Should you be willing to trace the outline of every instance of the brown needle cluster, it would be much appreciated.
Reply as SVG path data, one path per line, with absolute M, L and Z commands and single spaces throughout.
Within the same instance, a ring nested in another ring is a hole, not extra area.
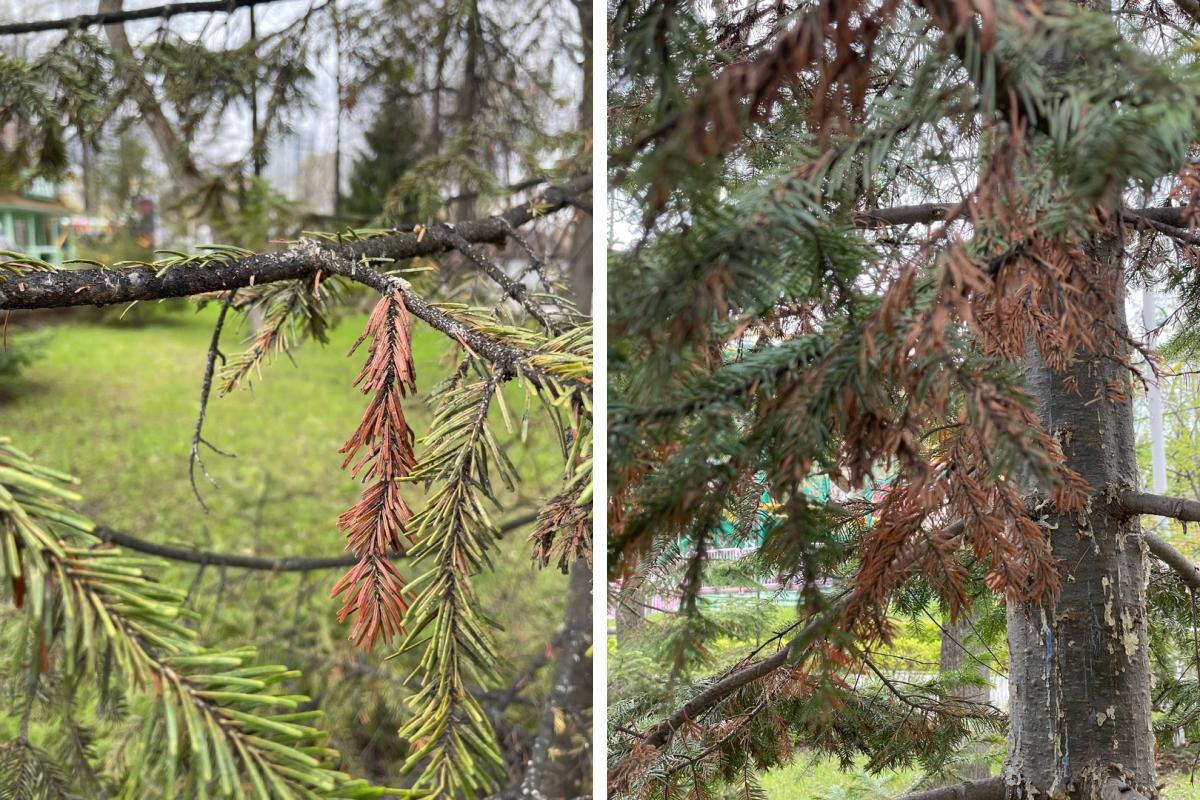
M 367 483 L 359 501 L 340 516 L 338 525 L 347 535 L 347 548 L 359 557 L 358 563 L 336 583 L 331 594 L 345 599 L 338 616 L 339 621 L 356 616 L 350 637 L 360 648 L 370 650 L 381 633 L 386 643 L 402 629 L 402 621 L 408 606 L 404 580 L 387 556 L 391 550 L 403 551 L 414 539 L 404 531 L 412 512 L 400 493 L 400 480 L 410 474 L 415 464 L 413 431 L 408 427 L 401 401 L 416 388 L 410 341 L 411 320 L 401 295 L 395 292 L 382 298 L 376 306 L 361 337 L 355 343 L 348 354 L 353 354 L 365 340 L 370 339 L 368 359 L 354 383 L 372 397 L 355 432 L 339 451 L 347 455 L 342 467 L 351 466 L 352 474 Z

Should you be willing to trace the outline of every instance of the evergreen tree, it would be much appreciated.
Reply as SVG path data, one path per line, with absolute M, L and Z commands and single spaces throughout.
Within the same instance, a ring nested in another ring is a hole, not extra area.
M 1195 356 L 1197 155 L 1200 86 L 1187 6 L 997 2 L 661 4 L 628 0 L 610 8 L 609 148 L 619 236 L 610 258 L 609 564 L 614 578 L 673 580 L 681 611 L 653 627 L 667 674 L 659 690 L 618 696 L 609 711 L 609 789 L 619 797 L 700 797 L 728 784 L 753 797 L 758 772 L 811 748 L 880 770 L 919 763 L 936 784 L 962 748 L 986 731 L 1008 727 L 1004 775 L 922 793 L 920 798 L 1156 797 L 1155 746 L 1195 709 L 1197 677 L 1189 659 L 1155 686 L 1149 651 L 1191 653 L 1185 610 L 1197 573 L 1169 544 L 1141 530 L 1140 513 L 1196 519 L 1200 504 L 1138 493 L 1131 408 L 1140 381 L 1156 380 L 1156 356 L 1130 334 L 1124 320 L 1126 284 L 1151 284 L 1179 299 L 1172 348 Z M 900 615 L 943 614 L 1007 637 L 1012 698 L 1007 719 L 961 690 L 969 670 L 951 670 L 918 686 L 892 681 L 876 662 Z M 712 661 L 711 644 L 728 630 L 698 595 L 712 567 L 707 555 L 722 527 L 739 543 L 759 545 L 752 568 L 801 587 L 794 620 L 733 663 Z M 835 503 L 813 488 L 822 477 L 846 488 L 849 499 Z M 989 595 L 1005 602 L 981 623 Z
M 417 160 L 424 123 L 420 106 L 414 101 L 407 86 L 412 72 L 393 60 L 381 68 L 383 86 L 376 114 L 364 136 L 365 148 L 355 161 L 349 180 L 349 192 L 342 207 L 345 213 L 371 219 L 377 218 L 384 212 L 385 202 L 391 189 L 414 167 Z M 398 210 L 394 222 L 414 220 L 416 210 L 410 202 Z

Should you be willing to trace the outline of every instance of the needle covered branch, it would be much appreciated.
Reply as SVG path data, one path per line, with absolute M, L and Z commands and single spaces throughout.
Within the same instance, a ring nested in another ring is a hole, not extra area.
M 453 227 L 437 226 L 417 232 L 403 232 L 367 238 L 339 246 L 316 248 L 303 242 L 280 251 L 233 258 L 223 253 L 192 261 L 185 257 L 180 262 L 131 267 L 46 271 L 21 271 L 0 281 L 0 310 L 38 309 L 93 305 L 101 306 L 225 291 L 252 285 L 309 277 L 324 265 L 319 253 L 324 250 L 349 263 L 383 259 L 396 261 L 451 251 L 459 239 L 475 244 L 505 242 L 512 229 L 568 206 L 581 195 L 590 192 L 591 176 L 581 176 L 559 187 L 550 187 L 533 199 L 499 215 L 463 222 Z M 360 281 L 384 292 L 381 278 L 372 278 L 373 270 L 361 270 Z M 425 320 L 436 327 L 436 316 Z M 425 317 L 410 305 L 414 315 Z

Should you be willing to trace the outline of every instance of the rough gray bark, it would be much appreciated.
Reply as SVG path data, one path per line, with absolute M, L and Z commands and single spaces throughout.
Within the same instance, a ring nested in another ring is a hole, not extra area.
M 547 708 L 516 798 L 558 800 L 588 795 L 590 782 L 591 752 L 591 718 L 593 678 L 592 659 L 588 652 L 592 645 L 592 584 L 590 567 L 583 559 L 571 566 L 568 588 L 568 605 L 565 625 L 555 644 L 553 682 Z
M 983 678 L 983 667 L 976 647 L 971 644 L 975 639 L 971 616 L 965 612 L 952 621 L 948 619 L 943 623 L 939 659 L 939 671 L 943 674 L 972 670 L 973 674 Z M 984 755 L 985 749 L 981 743 L 971 743 L 965 752 L 974 755 L 957 765 L 954 771 L 961 780 L 976 780 L 990 777 L 990 768 Z M 952 696 L 968 702 L 983 705 L 989 702 L 987 685 L 968 684 L 957 687 Z
M 1010 797 L 1094 798 L 1115 778 L 1148 797 L 1155 797 L 1155 771 L 1146 622 L 1147 556 L 1137 518 L 1124 515 L 1118 503 L 1104 502 L 1105 490 L 1133 488 L 1137 476 L 1130 402 L 1113 402 L 1105 382 L 1114 381 L 1132 398 L 1129 372 L 1099 354 L 1083 355 L 1066 373 L 1054 374 L 1031 343 L 1026 354 L 1026 381 L 1042 423 L 1061 443 L 1069 466 L 1080 474 L 1097 493 L 1084 513 L 1076 515 L 1050 514 L 1045 521 L 1051 532 L 1053 552 L 1065 567 L 1060 595 L 1048 605 L 1010 603 L 1008 614 L 1011 690 L 1009 752 L 1004 771 Z M 1097 237 L 1088 248 L 1104 273 L 1099 277 L 1117 293 L 1108 320 L 1121 331 L 1126 331 L 1120 231 L 1113 229 Z M 1077 380 L 1077 391 L 1067 387 L 1071 379 Z

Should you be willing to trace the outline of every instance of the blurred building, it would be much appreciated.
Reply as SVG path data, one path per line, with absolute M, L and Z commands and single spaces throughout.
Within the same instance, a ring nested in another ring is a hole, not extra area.
M 67 223 L 73 212 L 60 201 L 57 185 L 42 179 L 34 179 L 19 191 L 0 192 L 0 248 L 20 252 L 58 266 L 74 257 L 74 244 L 71 230 Z

